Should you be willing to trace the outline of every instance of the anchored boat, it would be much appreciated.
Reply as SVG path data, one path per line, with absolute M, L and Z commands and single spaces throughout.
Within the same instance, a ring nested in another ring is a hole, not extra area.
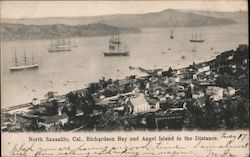
M 202 33 L 200 33 L 199 38 L 197 34 L 192 34 L 192 39 L 188 40 L 191 42 L 195 42 L 202 43 L 206 40 L 204 38 L 203 40 Z
M 58 39 L 56 44 L 53 44 L 53 42 L 51 39 L 51 46 L 48 50 L 48 52 L 58 52 L 71 51 L 71 46 L 70 39 L 68 43 L 66 43 L 65 39 L 62 40 Z
M 107 52 L 103 52 L 104 56 L 129 56 L 130 52 L 126 50 L 126 45 L 125 45 L 123 50 L 121 50 L 121 43 L 119 35 L 115 36 L 112 36 L 110 40 L 109 41 L 109 51 Z
M 15 53 L 14 61 L 15 65 L 11 67 L 9 67 L 9 68 L 11 72 L 14 71 L 27 70 L 32 69 L 36 69 L 40 66 L 38 64 L 34 62 L 34 57 L 32 53 L 32 60 L 31 64 L 28 64 L 28 60 L 27 59 L 25 51 L 24 54 L 24 58 L 23 56 L 24 62 L 24 64 L 22 65 L 20 65 L 17 57 L 16 52 Z
M 172 28 L 170 31 L 170 39 L 174 39 L 173 32 Z

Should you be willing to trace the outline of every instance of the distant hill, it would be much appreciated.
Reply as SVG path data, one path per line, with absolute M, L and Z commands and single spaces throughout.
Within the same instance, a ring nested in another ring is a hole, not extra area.
M 180 10 L 169 9 L 159 12 L 150 13 L 142 14 L 124 14 L 108 15 L 88 17 L 53 17 L 43 18 L 21 19 L 2 19 L 2 22 L 7 23 L 29 24 L 40 25 L 62 24 L 69 25 L 84 25 L 94 23 L 102 23 L 114 26 L 121 27 L 170 27 L 168 26 L 175 27 L 187 27 L 206 26 L 227 25 L 241 23 L 247 23 L 248 18 L 247 17 L 247 12 L 219 12 L 197 11 L 190 11 Z
M 110 35 L 119 33 L 123 34 L 124 33 L 140 33 L 141 31 L 140 29 L 136 28 L 118 27 L 110 26 L 106 24 L 96 23 L 98 24 L 81 25 L 77 25 L 73 26 L 61 24 L 49 25 L 28 25 L 18 24 L 2 23 L 1 26 L 1 39 L 6 40 L 15 40 L 36 39 L 51 39 L 61 37 L 74 37 L 91 36 L 95 36 Z
M 151 13 L 138 15 L 118 15 L 113 17 L 109 19 L 100 20 L 99 22 L 103 23 L 107 23 L 111 25 L 120 26 L 126 25 L 130 27 L 182 27 L 190 27 L 205 26 L 226 25 L 235 24 L 236 22 L 230 19 L 226 18 L 220 18 L 212 17 L 204 15 L 200 15 L 192 13 L 184 12 L 176 10 L 170 9 L 168 9 L 163 11 L 155 13 Z
M 184 11 L 182 12 L 194 13 L 194 14 L 207 16 L 219 18 L 225 18 L 230 19 L 234 21 L 239 24 L 247 24 L 248 22 L 248 12 L 246 11 L 229 12 L 223 12 L 207 11 Z

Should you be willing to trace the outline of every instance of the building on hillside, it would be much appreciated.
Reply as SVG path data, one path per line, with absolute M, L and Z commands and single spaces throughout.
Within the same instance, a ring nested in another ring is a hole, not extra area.
M 236 91 L 234 88 L 230 87 L 226 88 L 224 91 L 224 95 L 228 96 L 232 96 L 235 95 Z
M 195 91 L 197 92 L 192 93 L 192 98 L 197 99 L 205 96 L 204 92 L 200 91 Z
M 198 67 L 198 71 L 199 73 L 204 72 L 210 71 L 210 66 L 208 65 L 202 66 L 204 65 Z
M 144 94 L 138 94 L 138 96 L 134 98 L 132 96 L 130 99 L 128 103 L 131 104 L 131 105 L 133 109 L 132 115 L 133 114 L 137 114 L 151 112 L 155 111 L 159 109 L 159 105 L 156 105 L 154 109 L 152 109 L 150 105 L 147 101 L 144 96 Z
M 206 95 L 210 96 L 211 99 L 215 101 L 218 101 L 222 99 L 223 98 L 224 90 L 223 88 L 215 86 L 210 86 L 208 87 L 207 87 L 206 91 Z

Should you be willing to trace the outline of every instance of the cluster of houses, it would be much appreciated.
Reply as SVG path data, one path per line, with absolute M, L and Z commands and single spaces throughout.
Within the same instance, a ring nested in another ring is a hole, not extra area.
M 31 105 L 26 112 L 18 113 L 14 113 L 16 118 L 15 123 L 22 123 L 22 125 L 32 125 L 35 120 L 36 125 L 33 127 L 44 128 L 49 131 L 56 127 L 59 129 L 65 125 L 70 124 L 74 124 L 82 118 L 76 118 L 84 116 L 90 119 L 94 119 L 99 116 L 99 119 L 108 109 L 116 112 L 118 116 L 123 117 L 126 122 L 138 126 L 158 128 L 181 128 L 185 117 L 185 112 L 187 109 L 187 103 L 202 108 L 206 106 L 206 99 L 216 102 L 228 97 L 232 97 L 241 89 L 234 87 L 219 83 L 218 81 L 222 75 L 238 77 L 240 79 L 244 77 L 249 77 L 249 54 L 247 45 L 240 45 L 237 49 L 222 53 L 213 60 L 197 64 L 195 63 L 187 67 L 180 69 L 172 69 L 171 67 L 167 70 L 144 71 L 149 73 L 145 76 L 140 77 L 132 76 L 122 80 L 114 80 L 110 79 L 106 80 L 104 77 L 95 83 L 91 83 L 86 89 L 74 91 L 65 96 L 56 96 L 51 92 L 45 102 L 34 98 Z M 87 111 L 86 108 L 92 108 Z M 71 128 L 75 129 L 76 127 Z

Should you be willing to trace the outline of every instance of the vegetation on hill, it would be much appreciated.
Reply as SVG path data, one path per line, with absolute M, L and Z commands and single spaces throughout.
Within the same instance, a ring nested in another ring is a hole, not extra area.
M 76 25 L 74 26 L 61 24 L 49 25 L 29 25 L 17 24 L 3 23 L 1 26 L 1 39 L 4 40 L 16 40 L 37 39 L 50 39 L 57 38 L 74 37 L 95 36 L 110 35 L 119 33 L 123 34 L 124 33 L 140 33 L 141 31 L 140 29 L 136 28 L 120 27 L 116 27 L 105 24 L 98 23 L 94 24 L 82 25 Z

